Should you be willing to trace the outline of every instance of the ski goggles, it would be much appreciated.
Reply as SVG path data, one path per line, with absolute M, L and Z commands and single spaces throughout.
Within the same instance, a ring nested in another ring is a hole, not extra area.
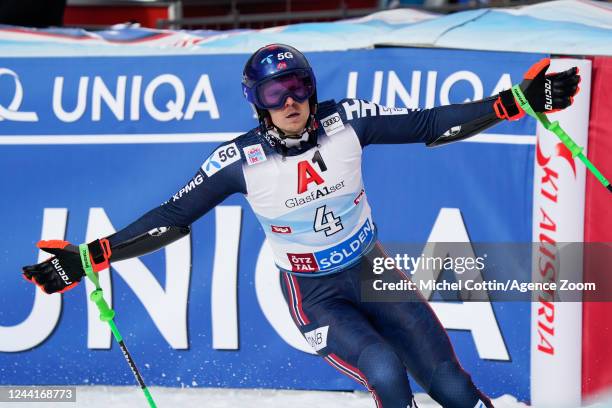
M 285 103 L 287 98 L 290 96 L 300 104 L 310 98 L 314 93 L 315 88 L 310 74 L 305 71 L 297 71 L 278 77 L 266 81 L 257 86 L 256 91 L 256 98 L 258 107 L 265 109 L 277 109 L 282 107 Z

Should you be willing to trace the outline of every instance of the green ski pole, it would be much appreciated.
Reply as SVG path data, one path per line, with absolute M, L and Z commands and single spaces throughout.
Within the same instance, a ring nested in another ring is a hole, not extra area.
M 120 333 L 113 320 L 115 313 L 108 305 L 103 296 L 103 292 L 100 286 L 98 277 L 94 272 L 89 259 L 89 251 L 86 244 L 82 244 L 78 246 L 83 268 L 87 276 L 94 284 L 96 288 L 90 295 L 90 300 L 96 304 L 100 312 L 100 320 L 108 323 L 115 339 L 117 342 L 132 372 L 140 386 L 149 404 L 149 408 L 156 408 L 156 405 L 139 371 L 126 346 Z
M 513 94 L 521 107 L 527 114 L 533 117 L 537 120 L 548 130 L 555 134 L 571 152 L 573 158 L 578 157 L 598 180 L 600 181 L 602 185 L 612 192 L 612 186 L 608 180 L 603 175 L 583 153 L 583 148 L 577 145 L 574 141 L 565 131 L 560 125 L 558 121 L 551 122 L 544 113 L 536 113 L 531 107 L 524 95 L 519 85 L 513 85 L 512 90 Z

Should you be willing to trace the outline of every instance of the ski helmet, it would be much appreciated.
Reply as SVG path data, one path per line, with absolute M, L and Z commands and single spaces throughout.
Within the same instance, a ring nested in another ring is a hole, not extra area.
M 242 87 L 245 98 L 256 107 L 260 123 L 266 118 L 268 109 L 276 109 L 283 106 L 288 96 L 299 102 L 309 100 L 311 114 L 315 113 L 317 104 L 316 81 L 312 68 L 303 54 L 293 47 L 281 44 L 271 44 L 259 49 L 248 59 L 243 70 Z

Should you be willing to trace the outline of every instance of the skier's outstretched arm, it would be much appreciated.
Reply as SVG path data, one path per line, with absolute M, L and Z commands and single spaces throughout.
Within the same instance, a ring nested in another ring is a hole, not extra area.
M 216 149 L 188 183 L 162 205 L 153 209 L 126 227 L 109 236 L 87 243 L 92 266 L 95 272 L 108 268 L 111 261 L 118 261 L 143 255 L 161 248 L 189 234 L 191 224 L 234 192 L 245 192 L 245 185 L 240 160 L 233 160 L 231 164 L 224 164 L 222 159 L 227 158 L 228 149 L 236 149 L 235 143 L 222 145 Z M 77 285 L 86 272 L 82 269 L 78 246 L 59 240 L 39 241 L 37 247 L 53 255 L 46 261 L 33 265 L 23 267 L 24 278 L 40 287 L 46 293 L 64 292 Z M 240 158 L 239 152 L 235 151 L 236 157 Z
M 425 143 L 429 146 L 436 146 L 470 137 L 505 120 L 517 120 L 525 115 L 509 89 L 494 96 L 478 101 L 462 104 L 455 104 L 423 110 L 411 110 L 404 108 L 387 108 L 370 102 L 353 99 L 345 99 L 339 103 L 339 110 L 344 120 L 352 125 L 360 139 L 362 146 L 374 144 Z M 549 113 L 564 109 L 573 103 L 573 99 L 579 88 L 580 77 L 576 67 L 560 73 L 545 74 L 551 62 L 549 58 L 545 58 L 532 66 L 526 73 L 520 86 L 528 101 L 535 111 Z

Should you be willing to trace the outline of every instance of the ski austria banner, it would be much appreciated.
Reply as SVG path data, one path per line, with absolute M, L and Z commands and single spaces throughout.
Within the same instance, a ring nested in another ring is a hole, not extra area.
M 248 55 L 57 58 L 0 58 L 0 184 L 2 191 L 0 222 L 5 233 L 0 236 L 0 380 L 1 384 L 131 384 L 133 379 L 107 329 L 87 295 L 93 289 L 88 282 L 62 295 L 46 295 L 21 279 L 21 267 L 47 258 L 33 246 L 39 239 L 66 239 L 78 245 L 118 230 L 182 189 L 217 145 L 257 125 L 253 112 L 240 91 L 241 71 Z M 165 386 L 268 387 L 311 389 L 361 389 L 359 385 L 326 364 L 294 327 L 280 290 L 279 276 L 259 225 L 242 196 L 233 196 L 194 223 L 191 235 L 153 254 L 116 263 L 99 277 L 107 299 L 117 313 L 116 321 L 148 384 Z M 431 149 L 421 145 L 368 146 L 364 154 L 364 180 L 381 241 L 424 243 L 433 237 L 481 242 L 531 242 L 536 123 L 528 118 L 517 122 L 504 123 L 469 141 Z M 359 97 L 388 106 L 422 108 L 481 99 L 518 83 L 526 69 L 543 56 L 531 54 L 393 48 L 356 51 L 308 53 L 317 77 L 319 100 Z M 450 336 L 460 361 L 480 388 L 493 397 L 510 394 L 525 402 L 530 399 L 530 342 L 531 308 L 530 302 L 431 302 Z
M 536 406 L 580 406 L 582 397 L 582 302 L 551 302 L 544 295 L 539 302 L 532 302 L 531 359 L 532 403 Z M 585 191 L 587 170 L 585 166 L 576 165 L 570 153 L 556 136 L 538 124 L 534 181 L 533 232 L 534 242 L 538 242 L 541 250 L 560 242 L 584 242 Z M 577 144 L 587 149 L 589 121 L 589 104 L 591 93 L 591 62 L 587 60 L 567 59 L 552 60 L 550 72 L 560 72 L 575 66 L 579 68 L 581 76 L 581 90 L 571 108 L 549 116 L 551 120 L 559 120 Z M 557 279 L 582 273 L 583 261 L 582 256 L 558 259 Z M 548 279 L 540 266 L 550 259 L 544 250 L 533 252 L 533 281 Z M 558 391 L 550 393 L 551 387 L 559 387 Z

